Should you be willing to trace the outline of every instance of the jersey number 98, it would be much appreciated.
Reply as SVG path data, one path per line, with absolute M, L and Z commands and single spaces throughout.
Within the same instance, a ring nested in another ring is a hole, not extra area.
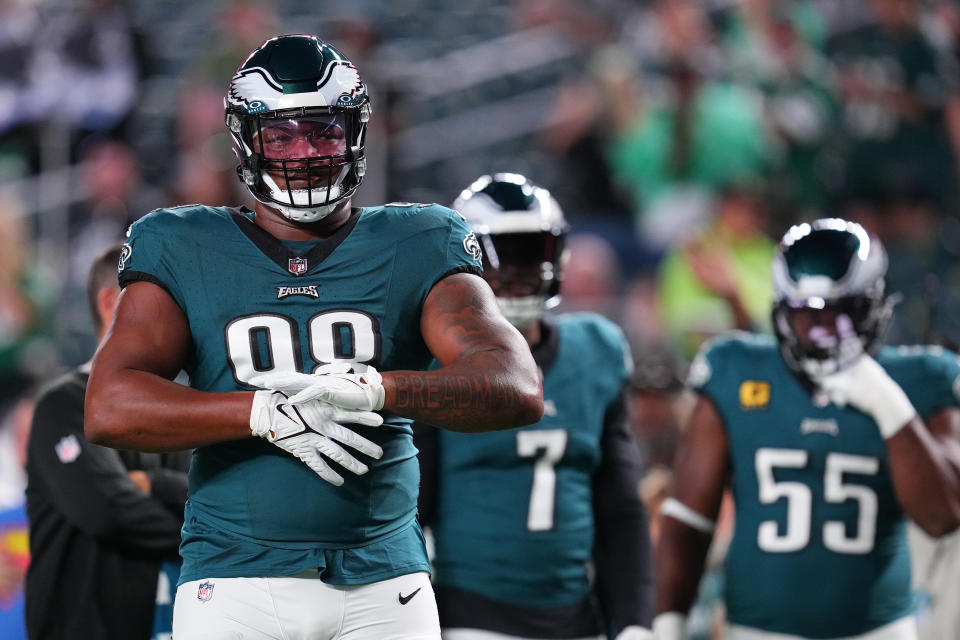
M 253 377 L 269 372 L 302 372 L 300 329 L 292 317 L 276 314 L 259 314 L 234 318 L 225 328 L 226 351 L 236 382 L 250 386 L 249 382 Z M 381 335 L 377 321 L 373 316 L 353 310 L 327 310 L 313 316 L 306 322 L 306 333 L 310 357 L 314 363 L 310 372 L 314 373 L 322 366 L 333 363 L 364 364 L 377 361 L 380 354 Z

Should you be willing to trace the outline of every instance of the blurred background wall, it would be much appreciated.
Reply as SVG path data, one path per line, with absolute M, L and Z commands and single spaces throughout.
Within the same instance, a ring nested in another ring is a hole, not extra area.
M 370 171 L 356 201 L 366 205 L 398 200 L 449 203 L 474 177 L 489 171 L 518 171 L 553 190 L 574 225 L 573 257 L 565 286 L 567 308 L 597 310 L 622 323 L 639 354 L 671 355 L 683 363 L 705 337 L 732 326 L 768 327 L 769 259 L 775 240 L 791 222 L 832 214 L 858 219 L 886 242 L 892 256 L 891 285 L 903 294 L 892 342 L 954 341 L 960 333 L 960 222 L 957 217 L 960 110 L 957 65 L 960 13 L 953 2 L 910 0 L 457 0 L 318 2 L 190 2 L 178 0 L 0 0 L 0 376 L 9 395 L 38 376 L 86 359 L 94 344 L 80 280 L 90 259 L 137 218 L 155 207 L 190 203 L 239 204 L 243 196 L 222 122 L 222 94 L 237 64 L 265 38 L 280 32 L 314 32 L 338 46 L 356 63 L 372 90 L 375 112 L 369 143 Z
M 86 360 L 96 345 L 83 291 L 87 266 L 103 247 L 121 238 L 128 224 L 156 207 L 195 203 L 235 206 L 247 201 L 223 124 L 222 97 L 232 74 L 249 51 L 277 32 L 313 32 L 337 46 L 358 66 L 372 93 L 374 116 L 368 142 L 369 171 L 355 202 L 363 206 L 403 200 L 448 204 L 479 175 L 497 171 L 520 172 L 553 191 L 573 226 L 562 309 L 597 311 L 622 324 L 638 361 L 630 412 L 650 473 L 642 489 L 656 521 L 656 506 L 669 489 L 669 464 L 686 407 L 681 385 L 686 364 L 703 340 L 730 327 L 769 331 L 770 259 L 777 239 L 791 223 L 830 214 L 858 220 L 886 243 L 891 259 L 889 285 L 902 294 L 890 343 L 933 342 L 955 347 L 960 339 L 960 199 L 957 176 L 960 153 L 960 9 L 947 0 L 356 0 L 350 2 L 145 0 L 0 0 L 0 407 L 11 407 L 33 383 Z M 706 606 L 701 625 L 706 635 L 716 618 Z

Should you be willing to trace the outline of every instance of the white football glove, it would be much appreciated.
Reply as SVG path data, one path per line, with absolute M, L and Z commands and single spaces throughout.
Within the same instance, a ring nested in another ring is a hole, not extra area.
M 329 458 L 354 474 L 363 475 L 369 468 L 341 446 L 338 442 L 378 460 L 384 454 L 381 447 L 345 427 L 343 422 L 375 427 L 381 425 L 383 420 L 377 413 L 341 409 L 317 400 L 294 404 L 284 393 L 276 391 L 256 391 L 249 418 L 252 435 L 262 437 L 301 460 L 322 478 L 333 485 L 340 486 L 344 481 L 343 477 L 331 468 L 322 456 Z
M 383 408 L 384 392 L 381 375 L 372 367 L 368 366 L 363 373 L 354 373 L 349 364 L 333 364 L 322 367 L 314 374 L 305 374 L 297 372 L 278 372 L 261 375 L 250 380 L 251 385 L 284 392 L 291 394 L 290 401 L 295 404 L 317 399 L 344 409 L 360 411 L 377 411 Z
M 655 616 L 652 623 L 653 630 L 653 636 L 655 640 L 684 640 L 687 638 L 686 629 L 686 624 L 687 616 L 678 612 L 673 611 L 661 613 Z
M 654 638 L 652 631 L 638 625 L 630 625 L 621 630 L 616 636 L 615 640 L 653 640 Z
M 873 418 L 877 424 L 883 439 L 891 438 L 918 413 L 903 390 L 869 354 L 863 354 L 850 366 L 822 378 L 819 383 L 822 390 L 833 403 L 841 407 L 848 404 Z

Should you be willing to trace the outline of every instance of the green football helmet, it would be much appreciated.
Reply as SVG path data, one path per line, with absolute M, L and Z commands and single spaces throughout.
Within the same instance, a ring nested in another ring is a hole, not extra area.
M 790 368 L 814 381 L 850 365 L 864 352 L 874 353 L 881 345 L 892 315 L 895 298 L 885 293 L 886 252 L 878 240 L 870 236 L 860 224 L 830 217 L 792 226 L 782 238 L 773 261 L 774 304 L 772 314 L 773 324 L 782 355 Z
M 549 191 L 534 184 L 522 175 L 510 173 L 498 173 L 480 177 L 464 190 L 452 205 L 467 221 L 481 245 L 484 277 L 492 287 L 504 316 L 517 327 L 524 327 L 539 318 L 545 310 L 558 305 L 568 227 L 561 208 Z
M 225 121 L 234 141 L 234 149 L 239 161 L 238 175 L 257 200 L 278 210 L 290 220 L 309 223 L 322 219 L 353 194 L 363 179 L 366 168 L 364 149 L 366 128 L 371 112 L 367 89 L 354 65 L 334 47 L 312 35 L 282 35 L 268 40 L 250 54 L 233 77 L 225 101 Z

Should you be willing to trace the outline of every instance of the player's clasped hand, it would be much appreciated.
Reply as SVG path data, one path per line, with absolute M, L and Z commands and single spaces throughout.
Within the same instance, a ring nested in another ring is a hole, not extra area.
M 819 383 L 821 388 L 834 404 L 842 407 L 848 404 L 874 418 L 884 438 L 892 437 L 917 414 L 915 409 L 903 390 L 889 375 L 874 358 L 864 352 L 852 365 L 821 379 Z
M 296 372 L 279 372 L 262 375 L 251 380 L 251 384 L 269 389 L 281 391 L 291 394 L 290 401 L 295 404 L 318 399 L 340 408 L 358 411 L 377 411 L 383 408 L 384 392 L 381 375 L 373 367 L 367 366 L 364 371 L 356 374 L 350 364 L 331 364 L 321 367 L 315 374 L 307 374 Z
M 378 460 L 384 453 L 381 447 L 344 426 L 345 423 L 375 427 L 383 423 L 382 417 L 373 412 L 344 409 L 316 399 L 296 402 L 281 391 L 267 390 L 255 392 L 250 417 L 250 425 L 253 435 L 262 437 L 297 457 L 325 480 L 336 486 L 343 485 L 344 479 L 340 474 L 333 470 L 324 457 L 332 460 L 351 472 L 361 476 L 368 471 L 368 467 L 340 445 L 345 445 Z

